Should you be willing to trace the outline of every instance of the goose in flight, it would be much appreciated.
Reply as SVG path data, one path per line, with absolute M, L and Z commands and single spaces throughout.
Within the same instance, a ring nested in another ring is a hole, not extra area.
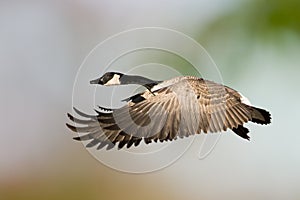
M 205 133 L 214 133 L 224 131 L 230 129 L 239 136 L 244 139 L 250 140 L 248 134 L 249 130 L 242 125 L 248 122 L 253 122 L 259 124 L 267 124 L 271 123 L 271 116 L 269 112 L 263 109 L 252 106 L 248 100 L 240 93 L 235 90 L 223 85 L 197 77 L 189 76 L 176 77 L 172 79 L 164 81 L 156 81 L 140 76 L 131 76 L 116 72 L 107 72 L 100 78 L 90 81 L 91 84 L 97 84 L 106 86 L 113 85 L 138 84 L 143 86 L 148 89 L 126 99 L 127 103 L 122 107 L 117 109 L 105 108 L 99 106 L 98 110 L 95 109 L 96 114 L 92 115 L 86 114 L 74 108 L 75 112 L 84 119 L 79 119 L 68 113 L 69 119 L 76 124 L 76 126 L 66 123 L 67 127 L 75 132 L 80 133 L 80 136 L 72 138 L 80 141 L 91 140 L 85 147 L 93 147 L 97 145 L 97 149 L 101 149 L 106 146 L 106 149 L 110 149 L 117 145 L 119 149 L 125 147 L 138 146 L 143 139 L 146 144 L 159 141 L 170 141 L 196 134 Z

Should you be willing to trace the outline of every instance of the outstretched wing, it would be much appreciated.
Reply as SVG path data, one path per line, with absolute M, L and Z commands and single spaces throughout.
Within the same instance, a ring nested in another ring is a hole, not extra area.
M 86 134 L 73 138 L 77 140 L 91 140 L 87 147 L 97 146 L 97 150 L 107 146 L 107 149 L 113 148 L 117 142 L 119 148 L 135 146 L 139 145 L 143 138 L 146 144 L 153 142 L 171 140 L 188 136 L 194 134 L 198 134 L 202 131 L 206 133 L 209 132 L 218 132 L 229 129 L 240 130 L 243 124 L 251 119 L 251 113 L 247 105 L 240 101 L 241 96 L 234 90 L 219 84 L 201 79 L 189 77 L 175 84 L 154 91 L 154 95 L 147 91 L 144 93 L 137 95 L 123 107 L 105 112 L 96 110 L 97 115 L 87 115 L 74 108 L 75 112 L 86 120 L 76 118 L 69 114 L 68 115 L 72 121 L 83 126 L 74 126 L 67 124 L 68 127 L 75 132 Z

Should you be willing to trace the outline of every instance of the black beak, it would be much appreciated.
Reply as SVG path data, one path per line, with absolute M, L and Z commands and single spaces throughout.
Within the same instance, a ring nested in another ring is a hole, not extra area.
M 97 78 L 99 79 L 92 80 L 91 79 L 90 84 L 101 84 L 102 86 L 103 82 L 102 83 L 101 78 Z

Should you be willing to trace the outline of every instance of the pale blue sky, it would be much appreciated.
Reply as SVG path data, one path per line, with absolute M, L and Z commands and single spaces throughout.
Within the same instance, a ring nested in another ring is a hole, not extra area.
M 0 155 L 0 183 L 5 184 L 14 178 L 29 179 L 36 177 L 34 172 L 45 173 L 59 169 L 63 165 L 69 165 L 64 161 L 71 156 L 73 164 L 89 159 L 93 159 L 80 143 L 73 142 L 70 131 L 65 128 L 66 112 L 70 112 L 72 107 L 72 92 L 77 70 L 90 50 L 109 36 L 131 28 L 150 26 L 159 26 L 174 29 L 193 37 L 209 23 L 223 14 L 236 8 L 239 4 L 237 0 L 189 1 L 139 1 L 92 1 L 52 1 L 19 3 L 6 1 L 0 3 L 0 87 L 2 92 L 0 103 L 2 112 L 0 116 L 1 126 Z M 299 100 L 299 66 L 300 38 L 287 31 L 282 47 L 275 44 L 262 44 L 257 41 L 247 57 L 235 66 L 229 66 L 227 54 L 236 45 L 228 46 L 228 41 L 222 41 L 222 34 L 216 42 L 207 43 L 207 49 L 219 68 L 224 84 L 241 91 L 253 104 L 268 109 L 271 113 L 273 118 L 271 126 L 247 125 L 251 131 L 251 142 L 243 141 L 229 131 L 223 135 L 213 152 L 205 160 L 197 160 L 197 154 L 204 136 L 199 136 L 184 156 L 167 169 L 140 177 L 146 183 L 160 182 L 155 178 L 162 178 L 167 185 L 159 186 L 174 194 L 179 199 L 205 197 L 209 199 L 268 199 L 297 199 L 300 195 L 298 188 L 300 183 L 300 155 L 298 124 L 300 107 Z M 243 68 L 238 74 L 228 73 L 230 68 Z M 119 172 L 114 172 L 113 176 L 120 176 Z M 135 175 L 126 175 L 126 180 Z M 237 39 L 231 42 L 244 42 Z

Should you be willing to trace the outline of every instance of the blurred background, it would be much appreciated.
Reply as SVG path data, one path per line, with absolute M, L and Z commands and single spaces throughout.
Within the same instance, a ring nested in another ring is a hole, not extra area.
M 299 102 L 300 66 L 300 1 L 294 0 L 251 0 L 236 0 L 140 1 L 136 0 L 64 1 L 9 1 L 1 0 L 0 5 L 0 85 L 1 91 L 0 106 L 1 110 L 0 171 L 0 199 L 154 199 L 300 199 L 300 154 L 300 137 L 298 126 L 300 106 Z M 64 125 L 67 120 L 66 115 L 72 108 L 72 93 L 73 85 L 78 68 L 91 49 L 108 37 L 121 31 L 143 26 L 156 26 L 170 28 L 187 34 L 204 46 L 218 66 L 223 79 L 223 83 L 242 92 L 253 104 L 271 111 L 273 120 L 271 125 L 265 127 L 248 124 L 251 131 L 251 142 L 244 141 L 230 133 L 223 136 L 212 153 L 204 160 L 197 159 L 197 145 L 187 151 L 179 160 L 169 167 L 153 173 L 137 175 L 118 172 L 103 165 L 93 158 L 80 143 L 73 142 L 71 133 Z

